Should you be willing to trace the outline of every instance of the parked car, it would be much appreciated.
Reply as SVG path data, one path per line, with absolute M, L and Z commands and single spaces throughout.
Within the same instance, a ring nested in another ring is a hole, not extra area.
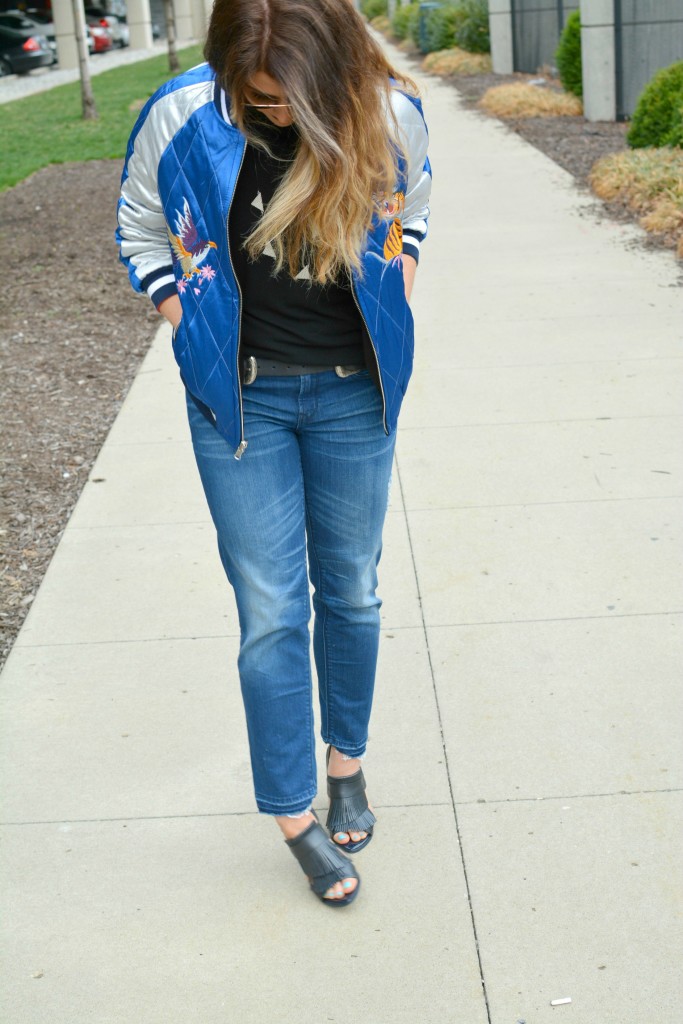
M 55 31 L 52 12 L 46 8 L 28 7 L 24 12 L 26 16 L 41 26 L 42 31 L 46 38 L 53 53 L 53 63 L 57 63 L 58 58 Z
M 109 29 L 97 24 L 87 24 L 86 28 L 88 36 L 88 45 L 90 53 L 98 53 L 105 52 L 111 49 L 113 45 L 113 41 L 111 33 Z
M 95 6 L 87 6 L 84 8 L 86 21 L 91 27 L 99 27 L 108 29 L 111 35 L 114 46 L 123 47 L 128 46 L 130 41 L 130 33 L 124 15 L 108 14 L 103 8 Z
M 17 10 L 0 14 L 0 75 L 15 74 L 25 74 L 34 69 L 51 65 L 55 57 L 41 26 Z

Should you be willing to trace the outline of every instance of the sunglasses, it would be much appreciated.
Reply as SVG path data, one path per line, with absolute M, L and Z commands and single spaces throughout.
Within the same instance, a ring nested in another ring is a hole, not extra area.
M 282 109 L 291 107 L 291 103 L 279 103 L 269 102 L 266 97 L 266 101 L 261 102 L 257 101 L 244 103 L 245 107 L 253 109 L 265 110 L 270 109 Z M 255 94 L 251 92 L 245 92 L 247 99 L 251 96 Z M 257 91 L 255 95 L 259 95 Z

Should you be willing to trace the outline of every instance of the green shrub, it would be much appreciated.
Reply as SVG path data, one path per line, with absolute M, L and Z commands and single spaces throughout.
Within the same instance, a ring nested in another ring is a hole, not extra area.
M 368 20 L 371 20 L 376 17 L 387 14 L 388 10 L 388 0 L 361 0 L 361 10 Z
M 461 0 L 458 6 L 463 13 L 459 18 L 454 30 L 454 39 L 455 45 L 471 53 L 490 53 L 489 15 L 488 8 L 488 0 Z
M 397 38 L 402 40 L 407 38 L 416 39 L 419 16 L 419 2 L 406 5 L 397 6 L 394 17 L 392 21 L 392 32 Z
M 455 47 L 455 31 L 458 24 L 462 21 L 465 14 L 463 8 L 455 4 L 446 4 L 429 12 L 425 22 L 425 28 L 427 48 L 425 52 L 433 52 Z
M 632 148 L 674 146 L 679 147 L 683 146 L 683 60 L 657 72 L 645 88 L 638 101 L 627 137 L 627 141 Z
M 472 53 L 490 53 L 488 10 L 487 0 L 458 0 L 458 2 L 448 2 L 430 11 L 425 20 L 425 52 L 434 52 L 457 46 Z
M 555 56 L 561 82 L 566 91 L 582 99 L 582 65 L 580 13 L 576 11 L 570 14 L 563 29 Z
M 683 148 L 683 98 L 680 99 L 677 109 L 673 113 L 671 131 L 668 138 L 667 145 L 679 148 Z

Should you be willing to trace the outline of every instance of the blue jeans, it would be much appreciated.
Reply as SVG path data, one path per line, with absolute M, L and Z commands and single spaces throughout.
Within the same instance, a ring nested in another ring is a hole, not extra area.
M 379 600 L 376 589 L 395 438 L 384 433 L 381 397 L 365 370 L 343 379 L 331 371 L 292 377 L 260 377 L 243 389 L 245 435 L 249 444 L 240 461 L 189 395 L 188 413 L 196 461 L 217 533 L 220 557 L 236 597 L 241 634 L 238 668 L 246 714 L 256 803 L 261 812 L 280 815 L 300 813 L 309 806 L 317 791 L 308 624 L 310 619 L 309 576 L 314 588 L 314 654 L 318 680 L 322 739 L 351 757 L 365 752 L 373 694 L 379 638 Z

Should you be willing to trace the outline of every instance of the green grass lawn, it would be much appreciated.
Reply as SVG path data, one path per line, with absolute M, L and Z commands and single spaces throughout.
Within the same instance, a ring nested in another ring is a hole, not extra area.
M 128 138 L 141 106 L 158 87 L 170 77 L 167 56 L 163 55 L 138 63 L 122 66 L 93 77 L 92 82 L 99 117 L 98 121 L 83 121 L 79 82 L 71 83 L 0 106 L 0 136 L 3 141 L 0 151 L 0 190 L 7 189 L 36 171 L 50 164 L 124 157 Z M 179 50 L 179 58 L 183 71 L 202 61 L 200 46 Z

